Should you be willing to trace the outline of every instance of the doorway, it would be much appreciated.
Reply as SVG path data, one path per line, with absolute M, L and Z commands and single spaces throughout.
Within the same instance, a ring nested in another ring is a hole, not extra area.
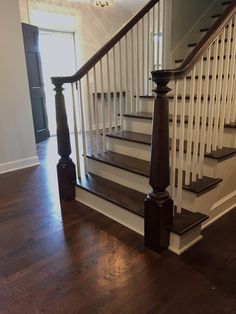
M 74 33 L 64 32 L 45 30 L 41 29 L 39 32 L 39 44 L 41 56 L 43 77 L 44 81 L 45 94 L 46 98 L 46 105 L 48 117 L 48 123 L 49 129 L 51 136 L 56 135 L 56 124 L 55 101 L 55 95 L 54 86 L 51 82 L 51 77 L 56 76 L 68 76 L 73 75 L 76 71 L 76 57 L 75 38 Z M 72 100 L 71 92 L 71 88 L 70 84 L 66 84 L 62 87 L 65 89 L 63 93 L 65 97 L 66 108 L 68 120 L 68 125 L 73 125 Z

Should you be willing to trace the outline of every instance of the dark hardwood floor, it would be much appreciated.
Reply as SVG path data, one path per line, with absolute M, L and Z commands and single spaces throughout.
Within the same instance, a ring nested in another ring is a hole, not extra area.
M 58 196 L 55 168 L 56 152 L 55 139 L 37 145 L 41 162 L 40 166 L 1 175 L 0 176 L 0 313 L 15 313 L 25 314 L 48 313 L 52 314 L 63 313 L 118 313 L 189 314 L 201 313 L 206 314 L 236 313 L 236 210 L 232 211 L 204 232 L 204 240 L 180 257 L 169 252 L 159 255 L 144 248 L 142 237 L 81 204 L 75 202 L 63 203 L 61 211 Z

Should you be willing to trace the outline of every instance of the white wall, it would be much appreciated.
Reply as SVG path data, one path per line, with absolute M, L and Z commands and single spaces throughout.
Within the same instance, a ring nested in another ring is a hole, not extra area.
M 198 42 L 205 33 L 200 33 L 200 29 L 203 28 L 210 27 L 214 21 L 211 17 L 211 15 L 222 12 L 222 0 L 197 0 L 199 1 L 191 0 L 172 0 L 172 6 L 171 39 L 171 48 L 173 56 L 173 59 L 183 59 L 190 53 L 191 49 L 187 47 L 188 44 Z
M 36 155 L 36 150 L 33 127 L 32 116 L 27 76 L 20 20 L 18 2 L 17 0 L 1 0 L 0 5 L 0 37 L 1 41 L 0 58 L 0 71 L 1 75 L 0 90 L 0 173 L 6 172 L 15 169 L 29 166 L 37 163 L 38 159 Z

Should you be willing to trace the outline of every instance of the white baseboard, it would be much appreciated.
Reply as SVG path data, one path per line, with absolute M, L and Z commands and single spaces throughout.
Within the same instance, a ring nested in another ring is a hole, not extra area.
M 39 165 L 39 161 L 38 156 L 33 156 L 33 157 L 17 160 L 5 163 L 0 164 L 0 174 L 1 174 L 5 173 L 22 169 L 34 166 Z
M 202 225 L 202 229 L 204 229 L 209 226 L 213 223 L 219 219 L 227 213 L 236 207 L 236 191 L 234 191 L 229 194 L 215 203 L 210 210 L 209 214 L 210 218 Z

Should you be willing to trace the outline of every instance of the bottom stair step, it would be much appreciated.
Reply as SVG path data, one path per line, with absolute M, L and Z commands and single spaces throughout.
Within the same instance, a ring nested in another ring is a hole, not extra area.
M 144 199 L 146 198 L 146 194 L 137 191 L 90 173 L 85 177 L 79 180 L 77 184 L 77 200 L 100 212 L 105 215 L 144 236 Z M 172 225 L 167 227 L 170 231 L 170 243 L 169 250 L 170 250 L 177 254 L 181 254 L 201 239 L 201 223 L 209 217 L 199 213 L 193 213 L 185 210 L 180 214 L 176 214 L 173 221 Z
M 175 213 L 172 224 L 168 228 L 170 232 L 170 241 L 169 250 L 179 255 L 183 253 L 198 242 L 203 238 L 201 232 L 201 226 L 204 221 L 208 219 L 208 216 L 198 212 L 191 212 L 185 209 L 182 209 L 181 213 Z
M 90 173 L 85 177 L 78 181 L 77 186 L 102 198 L 112 203 L 130 211 L 134 213 L 139 216 L 144 217 L 144 201 L 146 197 L 146 194 L 137 191 L 98 176 Z
M 170 231 L 175 233 L 179 235 L 183 235 L 184 234 L 203 222 L 209 218 L 207 215 L 197 212 L 191 212 L 185 209 L 182 209 L 181 213 L 177 213 L 174 215 L 173 222 L 168 228 Z

